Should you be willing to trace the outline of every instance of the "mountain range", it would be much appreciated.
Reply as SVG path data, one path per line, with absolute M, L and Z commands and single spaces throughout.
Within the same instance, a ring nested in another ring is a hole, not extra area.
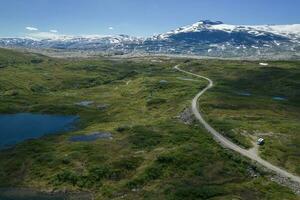
M 84 51 L 84 50 L 100 52 L 111 54 L 166 54 L 185 55 L 232 58 L 233 57 L 288 58 L 300 59 L 300 24 L 286 25 L 235 25 L 225 24 L 219 21 L 203 20 L 188 26 L 184 26 L 169 32 L 152 36 L 153 37 L 141 38 L 126 35 L 108 36 L 77 36 L 55 35 L 55 37 L 41 38 L 28 37 L 0 38 L 0 46 L 13 48 L 54 49 L 73 51 L 78 50 Z

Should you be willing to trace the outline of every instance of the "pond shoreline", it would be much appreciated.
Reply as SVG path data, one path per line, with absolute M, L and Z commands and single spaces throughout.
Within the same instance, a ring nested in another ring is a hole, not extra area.
M 80 120 L 80 116 L 76 115 L 62 115 L 40 114 L 27 113 L 5 114 L 0 113 L 0 151 L 14 148 L 19 144 L 23 142 L 34 140 L 49 136 L 62 134 L 67 132 L 76 130 L 78 128 L 78 124 Z
M 83 191 L 53 191 L 45 191 L 32 188 L 26 188 L 18 187 L 20 188 L 10 187 L 3 187 L 5 188 L 0 188 L 0 199 L 3 200 L 55 200 L 64 200 L 68 199 L 73 200 L 91 200 L 94 198 L 93 197 L 92 193 Z

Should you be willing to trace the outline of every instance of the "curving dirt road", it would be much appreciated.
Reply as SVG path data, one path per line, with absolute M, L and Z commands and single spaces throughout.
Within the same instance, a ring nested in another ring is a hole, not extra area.
M 201 91 L 196 95 L 192 101 L 192 110 L 195 116 L 208 132 L 212 134 L 215 140 L 220 143 L 223 147 L 233 150 L 250 159 L 253 160 L 279 175 L 283 177 L 288 178 L 292 181 L 296 182 L 300 184 L 300 177 L 292 174 L 264 160 L 257 155 L 254 151 L 250 151 L 242 148 L 229 140 L 222 135 L 206 122 L 201 114 L 198 109 L 198 101 L 201 96 L 208 90 L 213 87 L 214 84 L 212 80 L 206 77 L 202 76 L 183 70 L 179 68 L 179 64 L 174 67 L 177 70 L 190 75 L 207 80 L 209 82 L 208 86 Z

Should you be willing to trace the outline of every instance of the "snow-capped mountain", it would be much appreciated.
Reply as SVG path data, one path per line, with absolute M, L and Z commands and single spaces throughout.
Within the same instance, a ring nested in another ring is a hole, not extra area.
M 33 37 L 15 38 L 0 38 L 0 46 L 7 47 L 11 47 L 34 48 L 47 48 L 60 49 L 81 50 L 86 50 L 105 51 L 116 48 L 130 46 L 139 43 L 140 39 L 135 37 L 127 36 L 129 35 L 105 36 L 92 35 L 84 36 L 73 36 L 55 35 L 57 36 L 52 36 L 48 38 L 42 37 L 41 39 Z
M 256 26 L 250 25 L 233 25 L 225 24 L 219 21 L 213 22 L 208 20 L 204 20 L 188 26 L 184 26 L 169 32 L 148 38 L 137 38 L 126 35 L 108 36 L 99 36 L 95 35 L 89 36 L 68 36 L 53 34 L 48 38 L 41 33 L 37 36 L 44 36 L 42 37 L 12 38 L 0 38 L 0 46 L 9 47 L 38 48 L 47 48 L 71 50 L 83 50 L 107 52 L 137 53 L 170 54 L 176 54 L 195 55 L 217 57 L 279 57 L 300 58 L 300 24 L 288 25 L 260 25 Z
M 220 21 L 214 22 L 207 20 L 203 20 L 205 21 L 200 21 L 196 23 L 189 26 L 185 26 L 169 32 L 165 34 L 161 34 L 156 36 L 154 36 L 154 38 L 159 39 L 165 39 L 173 35 L 187 33 L 195 32 L 212 31 L 220 31 L 228 33 L 245 32 L 246 32 L 253 35 L 259 36 L 266 35 L 269 33 L 280 36 L 287 37 L 291 38 L 291 39 L 300 37 L 300 24 L 288 25 L 261 25 L 257 26 L 243 25 L 234 25 L 224 24 Z
M 259 56 L 263 57 L 283 55 L 291 57 L 295 56 L 299 56 L 300 48 L 300 24 L 292 25 L 264 25 L 256 26 L 234 25 L 223 24 L 223 23 L 219 21 L 215 22 L 204 20 L 191 25 L 182 27 L 164 34 L 160 34 L 148 39 L 144 42 L 150 51 L 155 52 L 173 53 L 180 54 L 187 54 L 218 57 L 244 57 Z

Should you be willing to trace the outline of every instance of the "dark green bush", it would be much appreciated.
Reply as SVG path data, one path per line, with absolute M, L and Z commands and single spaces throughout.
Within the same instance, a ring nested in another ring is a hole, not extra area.
M 163 167 L 160 165 L 154 165 L 150 167 L 145 170 L 144 179 L 146 181 L 154 180 L 160 178 L 163 173 Z
M 124 158 L 120 160 L 113 163 L 114 168 L 115 168 L 128 171 L 135 170 L 140 164 L 142 160 L 141 158 L 137 157 L 128 157 Z
M 208 199 L 225 194 L 225 190 L 220 186 L 210 185 L 204 185 L 188 182 L 183 181 L 179 183 L 174 185 L 170 188 L 165 191 L 171 199 L 177 199 L 179 200 L 184 199 L 194 200 Z
M 64 171 L 56 175 L 55 182 L 58 182 L 60 184 L 66 183 L 71 184 L 74 186 L 78 184 L 77 183 L 79 179 L 79 177 L 75 172 L 67 170 L 64 170 Z
M 150 106 L 162 104 L 166 103 L 168 101 L 166 99 L 158 98 L 153 98 L 155 99 L 151 99 L 147 101 L 147 106 Z
M 37 84 L 33 85 L 32 85 L 30 89 L 31 89 L 32 92 L 39 93 L 48 91 L 49 90 L 45 87 L 41 85 L 35 85 Z
M 37 58 L 33 58 L 32 60 L 31 58 L 31 63 L 36 64 L 42 63 L 43 61 L 43 59 Z
M 130 127 L 126 125 L 122 125 L 124 126 L 120 126 L 116 128 L 116 131 L 121 132 L 122 132 L 126 131 L 130 129 Z
M 167 164 L 174 163 L 178 160 L 177 159 L 175 156 L 171 155 L 162 155 L 158 157 L 156 161 L 157 162 L 161 164 Z
M 98 166 L 100 167 L 95 167 L 89 170 L 89 179 L 90 179 L 94 181 L 98 182 L 106 178 L 109 178 L 110 177 L 112 173 L 111 169 L 107 166 Z
M 141 126 L 137 126 L 139 127 L 133 127 L 131 131 L 133 134 L 129 136 L 129 142 L 133 144 L 135 148 L 144 149 L 150 149 L 156 146 L 161 143 L 163 137 L 161 135 L 150 128 Z

